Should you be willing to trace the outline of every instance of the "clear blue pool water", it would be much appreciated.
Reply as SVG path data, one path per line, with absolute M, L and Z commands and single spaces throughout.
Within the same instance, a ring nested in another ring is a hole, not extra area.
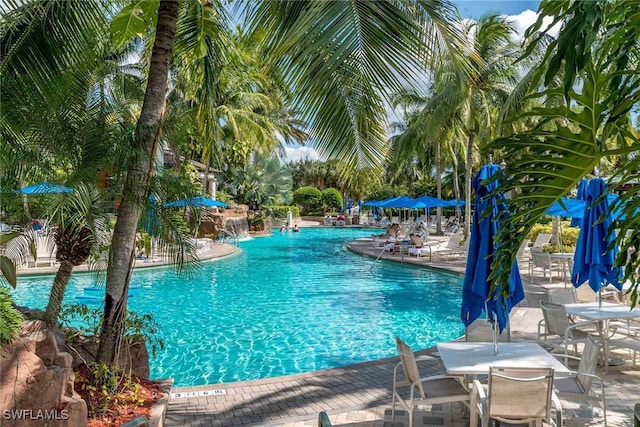
M 160 326 L 160 333 L 167 346 L 151 362 L 152 378 L 173 377 L 178 386 L 197 385 L 263 378 L 342 366 L 395 355 L 394 336 L 400 336 L 416 349 L 459 337 L 464 332 L 459 317 L 461 298 L 461 278 L 423 269 L 378 261 L 371 270 L 373 260 L 348 252 L 346 243 L 356 238 L 371 235 L 371 230 L 323 228 L 303 230 L 299 233 L 275 233 L 273 237 L 254 239 L 240 244 L 243 251 L 241 255 L 207 264 L 190 279 L 180 277 L 170 268 L 134 271 L 131 285 L 143 287 L 130 300 L 129 307 L 137 313 L 152 313 Z M 45 307 L 53 277 L 20 278 L 15 294 L 17 303 L 39 308 Z M 64 302 L 77 302 L 76 297 L 84 294 L 83 288 L 92 285 L 92 275 L 75 274 L 68 287 Z

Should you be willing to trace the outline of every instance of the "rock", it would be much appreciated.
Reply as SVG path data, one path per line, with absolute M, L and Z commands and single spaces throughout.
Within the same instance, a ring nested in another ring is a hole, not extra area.
M 59 352 L 54 360 L 54 364 L 61 367 L 66 368 L 71 368 L 73 363 L 73 359 L 72 355 L 66 352 Z
M 64 407 L 68 417 L 68 419 L 58 425 L 62 427 L 84 427 L 87 425 L 88 409 L 85 401 L 78 395 L 74 391 L 75 397 L 65 396 L 62 398 L 62 402 L 65 406 Z
M 41 321 L 32 321 L 24 323 L 31 323 L 28 327 L 29 329 L 22 328 L 20 335 L 20 338 L 30 350 L 35 352 L 37 356 L 41 358 L 46 365 L 52 365 L 58 353 L 58 347 L 54 336 L 47 328 L 41 329 Z
M 143 341 L 134 341 L 128 348 L 123 348 L 120 353 L 119 360 L 119 364 L 127 373 L 131 369 L 131 373 L 143 378 L 149 378 L 150 374 L 149 361 L 149 356 L 146 346 Z M 81 364 L 85 363 L 89 364 L 95 361 L 95 356 L 97 353 L 97 343 L 94 337 L 83 337 L 80 341 L 72 345 L 74 351 L 71 352 L 73 359 L 73 366 L 74 368 Z

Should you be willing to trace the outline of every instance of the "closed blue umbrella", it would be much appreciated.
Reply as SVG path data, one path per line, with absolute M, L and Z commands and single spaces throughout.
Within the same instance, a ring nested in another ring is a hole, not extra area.
M 73 189 L 62 185 L 54 184 L 45 181 L 41 183 L 35 184 L 18 190 L 19 193 L 24 194 L 47 194 L 66 193 L 70 193 L 74 191 Z
M 608 237 L 608 230 L 611 224 L 611 215 L 609 215 L 609 197 L 601 197 L 608 191 L 604 179 L 594 178 L 589 183 L 586 198 L 586 204 L 584 212 L 582 225 L 578 239 L 574 259 L 574 265 L 572 275 L 572 282 L 576 288 L 588 280 L 590 287 L 597 293 L 601 287 L 611 284 L 620 290 L 622 289 L 621 276 L 621 271 L 619 267 L 613 267 L 617 249 L 614 244 L 610 250 L 609 246 L 615 238 L 613 234 Z
M 501 168 L 493 163 L 482 167 L 472 181 L 476 196 L 470 238 L 466 269 L 463 284 L 463 290 L 461 316 L 463 322 L 467 327 L 485 311 L 490 321 L 497 321 L 501 333 L 507 325 L 511 308 L 524 298 L 522 283 L 516 261 L 513 266 L 509 278 L 509 295 L 504 297 L 498 288 L 490 295 L 490 287 L 489 276 L 491 272 L 491 265 L 495 251 L 494 239 L 503 216 L 507 214 L 506 207 L 498 194 L 491 194 L 499 184 L 495 181 L 489 183 L 485 181 Z M 484 214 L 488 209 L 491 214 Z
M 587 189 L 588 185 L 588 181 L 584 178 L 579 181 L 577 190 L 576 199 L 582 201 L 586 200 Z M 570 227 L 579 227 L 581 224 L 581 217 L 572 216 Z
M 176 201 L 167 203 L 162 206 L 166 207 L 227 207 L 229 206 L 225 203 L 202 196 L 193 197 Z

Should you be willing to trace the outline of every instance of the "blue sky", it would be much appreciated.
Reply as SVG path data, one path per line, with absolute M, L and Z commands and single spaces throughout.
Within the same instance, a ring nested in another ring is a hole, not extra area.
M 499 0 L 495 1 L 491 0 L 453 0 L 453 2 L 458 8 L 462 16 L 466 18 L 478 18 L 485 13 L 490 12 L 498 12 L 507 15 L 517 15 L 526 10 L 537 11 L 540 0 Z

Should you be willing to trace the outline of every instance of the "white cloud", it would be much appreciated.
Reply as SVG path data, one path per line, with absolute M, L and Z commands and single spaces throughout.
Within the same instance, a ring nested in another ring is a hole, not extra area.
M 298 146 L 284 146 L 284 152 L 283 163 L 287 163 L 294 162 L 300 160 L 319 160 L 319 156 L 318 152 L 314 149 L 310 147 Z
M 527 28 L 528 28 L 536 22 L 539 14 L 531 10 L 526 10 L 517 15 L 507 15 L 507 18 L 513 23 L 519 39 L 522 39 Z M 554 37 L 557 37 L 561 26 L 559 23 L 549 29 L 548 34 Z M 543 25 L 541 30 L 547 29 L 554 19 L 550 17 L 545 17 L 543 20 Z

